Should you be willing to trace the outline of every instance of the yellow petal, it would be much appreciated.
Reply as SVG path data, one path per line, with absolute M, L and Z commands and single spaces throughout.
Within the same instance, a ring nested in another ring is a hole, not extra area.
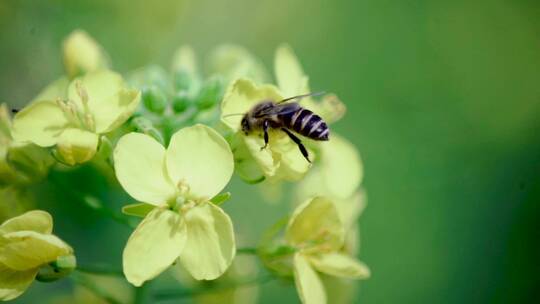
M 0 301 L 6 301 L 11 300 L 21 295 L 29 286 L 33 281 L 39 269 L 32 269 L 24 271 L 17 271 L 10 268 L 0 263 Z
M 357 222 L 360 215 L 364 209 L 366 205 L 366 200 L 367 200 L 365 192 L 363 188 L 355 193 L 350 197 L 346 199 L 335 199 L 335 205 L 341 220 L 344 226 L 346 231 L 347 231 Z
M 150 136 L 139 133 L 129 133 L 120 139 L 114 151 L 114 163 L 116 175 L 118 180 L 126 192 L 139 201 L 156 205 L 163 205 L 176 196 L 176 189 L 170 181 L 166 172 L 165 163 L 165 148 Z
M 339 120 L 344 116 L 346 111 L 346 107 L 344 103 L 334 94 L 328 94 L 323 97 L 321 101 L 316 103 L 312 99 L 308 99 L 308 103 L 304 104 L 309 110 L 311 101 L 312 106 L 311 110 L 315 111 L 319 115 L 325 120 L 328 125 Z
M 215 279 L 223 274 L 231 264 L 236 252 L 235 242 L 232 222 L 229 216 L 220 208 L 210 203 L 204 203 L 191 209 L 185 214 L 188 238 L 186 245 L 180 256 L 181 263 L 196 280 L 211 280 Z
M 359 284 L 355 281 L 338 277 L 331 276 L 320 274 L 325 290 L 327 294 L 327 302 L 334 304 L 347 304 L 354 303 L 354 298 L 355 300 L 357 295 L 356 291 Z
M 10 219 L 4 222 L 0 227 L 0 234 L 18 231 L 33 231 L 45 234 L 49 234 L 52 232 L 53 224 L 52 218 L 50 214 L 44 211 L 38 210 L 32 210 L 21 215 Z
M 245 181 L 249 183 L 256 183 L 264 180 L 265 176 L 259 165 L 251 154 L 250 150 L 247 147 L 246 143 L 244 141 L 246 137 L 241 134 L 237 132 L 233 137 L 231 141 L 231 148 L 234 152 L 235 171 L 240 178 Z
M 245 48 L 237 45 L 221 45 L 212 52 L 208 61 L 209 65 L 208 69 L 210 74 L 215 74 L 223 76 L 228 81 L 233 81 L 239 78 L 248 78 L 260 83 L 265 82 L 268 78 L 268 74 L 263 64 Z
M 43 147 L 47 147 L 56 144 L 57 138 L 67 126 L 68 122 L 62 111 L 54 101 L 44 101 L 42 102 L 37 102 L 29 105 L 16 114 L 13 121 L 13 136 L 16 141 L 29 141 Z
M 271 149 L 275 159 L 280 159 L 280 165 L 278 170 L 274 179 L 278 180 L 297 181 L 303 178 L 306 173 L 310 168 L 310 164 L 301 153 L 297 145 L 281 131 L 274 132 L 269 144 L 270 149 Z M 308 152 L 311 160 L 314 160 L 314 154 Z
M 95 131 L 98 133 L 106 133 L 112 131 L 122 124 L 133 115 L 139 104 L 141 95 L 139 90 L 132 90 L 122 89 L 116 94 L 107 99 L 102 103 L 93 107 L 91 109 L 95 122 Z
M 324 288 L 320 279 L 316 272 L 311 267 L 309 263 L 301 253 L 296 253 L 294 257 L 294 276 L 296 288 L 303 304 L 326 304 L 326 296 Z
M 125 276 L 130 283 L 136 286 L 140 286 L 146 281 L 154 278 L 170 266 L 175 261 L 182 250 L 186 242 L 186 228 L 185 223 L 181 216 L 177 213 L 166 209 L 156 208 L 149 213 L 132 234 L 129 239 L 123 252 L 123 268 Z
M 243 115 L 225 116 L 232 114 L 242 114 L 248 112 L 253 106 L 262 101 L 267 100 L 271 100 L 278 101 L 283 99 L 276 87 L 269 85 L 264 85 L 258 86 L 250 80 L 246 79 L 238 79 L 229 86 L 224 96 L 221 106 L 222 113 L 221 119 L 224 124 L 228 126 L 232 130 L 237 132 L 240 128 L 240 123 Z
M 31 103 L 43 101 L 54 101 L 58 99 L 63 99 L 67 98 L 67 89 L 69 84 L 69 80 L 65 77 L 56 80 L 43 89 L 31 102 Z
M 83 163 L 93 158 L 97 150 L 99 138 L 97 134 L 77 128 L 66 128 L 57 139 L 57 149 L 62 161 L 67 164 L 72 165 Z
M 310 256 L 309 259 L 314 268 L 321 272 L 334 276 L 355 279 L 364 279 L 370 277 L 370 269 L 363 263 L 354 259 L 347 255 L 340 253 L 329 253 L 327 254 L 323 254 L 316 256 Z
M 71 254 L 73 251 L 71 247 L 54 235 L 38 233 L 34 231 L 20 231 L 4 234 L 2 237 L 2 242 L 0 246 L 0 262 L 13 269 L 22 271 L 38 267 L 43 264 L 51 262 L 55 260 L 60 256 Z
M 291 48 L 287 45 L 282 45 L 277 49 L 275 59 L 275 72 L 279 88 L 285 97 L 291 97 L 303 94 L 310 93 L 309 82 L 308 76 L 306 76 L 296 56 Z M 344 104 L 333 94 L 329 94 L 324 96 L 321 101 L 317 101 L 310 97 L 302 98 L 299 103 L 304 107 L 316 113 L 324 119 L 327 123 L 331 123 L 340 119 L 345 113 L 346 109 Z
M 105 67 L 107 63 L 106 57 L 103 51 L 97 42 L 85 32 L 81 30 L 75 30 L 63 41 L 63 49 L 64 63 L 67 74 L 72 78 L 78 75 L 90 72 Z
M 260 148 L 264 146 L 264 140 L 256 135 L 245 136 L 241 135 L 244 139 L 245 146 L 255 161 L 259 166 L 265 176 L 274 176 L 280 164 L 279 158 L 274 156 L 271 149 L 268 146 L 265 150 Z
M 208 200 L 216 195 L 226 186 L 230 179 L 234 169 L 233 155 L 228 144 L 223 137 L 211 128 L 204 125 L 199 124 L 194 126 L 181 129 L 173 135 L 166 153 L 166 161 L 167 169 L 172 181 L 175 185 L 181 183 L 188 186 L 190 195 L 196 198 L 204 198 Z
M 295 209 L 288 224 L 286 232 L 286 240 L 292 245 L 315 250 L 321 249 L 326 250 L 337 250 L 343 245 L 344 237 L 344 229 L 336 209 L 333 202 L 323 197 L 316 197 L 307 201 Z
M 309 93 L 308 78 L 305 74 L 296 56 L 291 48 L 287 45 L 281 45 L 276 51 L 274 66 L 275 68 L 275 73 L 277 80 L 278 86 L 285 97 L 289 97 Z
M 359 186 L 362 180 L 363 174 L 363 167 L 357 149 L 350 142 L 336 134 L 331 134 L 329 142 L 321 142 L 321 150 L 322 166 L 321 168 L 326 186 L 330 192 L 332 197 L 346 198 L 350 197 Z
M 12 125 L 11 118 L 9 112 L 10 112 L 6 103 L 0 103 L 0 143 L 3 149 L 5 145 L 8 145 L 6 143 L 11 141 L 11 133 Z
M 320 166 L 315 165 L 303 179 L 297 184 L 296 191 L 296 195 L 298 202 L 302 202 L 310 198 L 317 196 L 326 196 L 331 197 L 332 195 L 325 183 L 323 173 Z
M 125 89 L 125 84 L 121 75 L 115 72 L 108 70 L 101 70 L 89 73 L 81 77 L 75 79 L 69 84 L 68 91 L 68 99 L 74 101 L 80 111 L 82 111 L 85 107 L 83 100 L 86 95 L 87 97 L 88 107 L 91 113 L 95 113 L 98 112 L 100 107 L 107 107 L 110 99 L 112 98 L 122 90 Z

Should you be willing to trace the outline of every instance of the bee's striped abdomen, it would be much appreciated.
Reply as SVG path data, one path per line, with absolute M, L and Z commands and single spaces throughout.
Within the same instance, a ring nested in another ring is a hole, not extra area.
M 281 117 L 286 127 L 302 135 L 310 138 L 314 140 L 319 140 L 324 141 L 328 140 L 329 134 L 329 129 L 328 127 L 321 117 L 309 110 L 300 107 L 297 111 L 285 114 Z

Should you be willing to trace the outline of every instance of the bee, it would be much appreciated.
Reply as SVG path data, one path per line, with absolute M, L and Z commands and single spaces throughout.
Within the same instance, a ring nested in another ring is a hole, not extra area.
M 286 133 L 293 142 L 297 144 L 300 151 L 307 161 L 311 163 L 308 152 L 301 140 L 295 133 L 317 141 L 327 141 L 329 138 L 329 129 L 327 125 L 321 117 L 309 110 L 302 107 L 296 102 L 285 102 L 292 100 L 297 100 L 305 97 L 323 94 L 325 92 L 318 92 L 286 98 L 280 101 L 264 100 L 255 105 L 251 110 L 245 113 L 241 121 L 241 127 L 243 132 L 247 135 L 254 131 L 258 131 L 262 130 L 264 134 L 264 145 L 261 150 L 267 147 L 269 140 L 268 129 L 279 129 Z

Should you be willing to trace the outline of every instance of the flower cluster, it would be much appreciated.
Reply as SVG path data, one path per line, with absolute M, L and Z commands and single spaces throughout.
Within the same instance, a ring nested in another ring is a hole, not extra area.
M 72 248 L 52 233 L 52 218 L 46 211 L 34 210 L 8 220 L 0 226 L 0 300 L 10 300 L 16 298 L 25 291 L 36 277 L 41 280 L 53 280 L 66 275 L 76 266 Z M 52 267 L 53 272 L 45 270 L 41 274 L 40 269 L 47 266 Z
M 9 191 L 19 190 L 46 177 L 50 170 L 58 175 L 87 166 L 95 166 L 115 179 L 133 202 L 124 206 L 120 215 L 93 196 L 82 194 L 85 204 L 120 222 L 136 227 L 127 240 L 122 254 L 122 272 L 127 281 L 138 288 L 171 268 L 188 275 L 195 281 L 219 280 L 230 282 L 240 276 L 232 270 L 238 251 L 233 220 L 220 206 L 232 196 L 226 189 L 234 173 L 248 184 L 259 183 L 264 187 L 275 187 L 287 182 L 296 182 L 295 207 L 290 217 L 271 228 L 257 247 L 246 251 L 261 259 L 267 272 L 274 278 L 293 278 L 303 304 L 348 301 L 325 286 L 347 284 L 349 279 L 365 279 L 371 274 L 367 266 L 357 260 L 358 218 L 365 205 L 365 192 L 362 188 L 362 163 L 354 146 L 343 137 L 332 132 L 329 141 L 318 142 L 304 139 L 312 164 L 298 150 L 298 141 L 279 128 L 270 128 L 264 137 L 262 128 L 248 134 L 242 132 L 242 116 L 262 101 L 278 102 L 292 97 L 311 93 L 307 77 L 291 48 L 285 45 L 277 48 L 274 65 L 275 85 L 261 62 L 242 47 L 231 45 L 220 46 L 211 52 L 203 70 L 193 49 L 187 45 L 179 48 L 173 58 L 170 72 L 158 66 L 145 67 L 123 76 L 111 69 L 111 63 L 104 49 L 84 31 L 76 30 L 62 43 L 65 74 L 47 86 L 11 119 L 6 105 L 0 105 L 0 195 L 7 197 Z M 84 272 L 84 267 L 76 268 L 73 248 L 52 234 L 52 218 L 47 212 L 37 210 L 21 213 L 30 208 L 14 195 L 11 204 L 18 207 L 0 227 L 0 300 L 9 300 L 20 296 L 36 277 L 39 281 L 51 281 L 66 276 L 75 268 L 75 282 L 85 282 L 77 272 Z M 309 96 L 292 101 L 317 114 L 329 124 L 341 119 L 346 108 L 335 94 L 326 94 L 319 98 Z M 235 302 L 235 297 L 227 297 L 220 302 Z

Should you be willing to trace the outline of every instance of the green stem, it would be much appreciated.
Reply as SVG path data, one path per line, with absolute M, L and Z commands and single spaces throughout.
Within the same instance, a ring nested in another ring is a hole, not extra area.
M 236 253 L 239 254 L 247 254 L 256 255 L 258 254 L 258 250 L 257 248 L 249 247 L 246 247 L 242 248 L 237 248 Z
M 91 208 L 100 214 L 105 216 L 113 220 L 118 223 L 134 229 L 137 226 L 132 222 L 125 216 L 108 208 L 104 207 L 104 204 L 95 197 L 85 196 L 87 197 L 83 197 L 83 200 L 87 206 Z M 94 204 L 94 202 L 98 202 L 98 204 Z
M 73 197 L 74 199 L 82 201 L 84 205 L 104 216 L 109 218 L 120 224 L 125 225 L 131 228 L 135 228 L 135 225 L 126 217 L 121 214 L 114 211 L 108 208 L 106 208 L 104 203 L 100 200 L 94 196 L 88 195 L 74 189 L 68 185 L 60 178 L 56 177 L 56 174 L 52 173 L 49 175 L 51 181 L 62 189 L 63 192 Z
M 89 265 L 77 266 L 76 270 L 83 273 L 93 274 L 104 275 L 124 276 L 123 271 L 120 269 L 115 269 L 109 266 L 103 265 L 98 265 Z
M 275 276 L 268 274 L 256 278 L 233 282 L 225 283 L 204 288 L 202 287 L 191 289 L 180 290 L 176 289 L 158 291 L 153 294 L 154 300 L 167 300 L 173 298 L 179 298 L 190 297 L 198 295 L 213 293 L 227 290 L 240 287 L 267 283 L 268 282 L 276 278 Z
M 148 303 L 149 297 L 149 287 L 151 283 L 152 282 L 148 281 L 141 286 L 139 287 L 135 287 L 135 297 L 134 302 L 135 304 L 139 304 Z
M 82 274 L 75 271 L 71 273 L 70 277 L 75 283 L 80 285 L 88 289 L 97 295 L 105 300 L 109 303 L 114 304 L 121 304 L 121 302 L 120 302 L 111 296 L 104 290 L 90 279 L 86 277 Z

